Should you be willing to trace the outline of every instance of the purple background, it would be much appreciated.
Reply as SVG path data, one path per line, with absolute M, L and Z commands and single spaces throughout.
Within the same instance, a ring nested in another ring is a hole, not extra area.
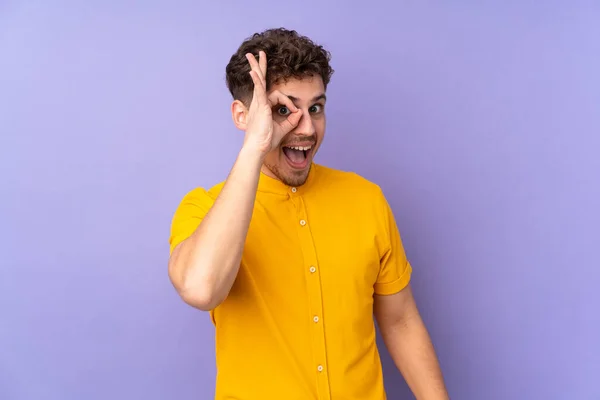
M 600 210 L 600 5 L 596 2 L 470 1 L 371 1 L 349 6 L 344 2 L 224 1 L 77 2 L 0 1 L 0 263 L 0 400 L 211 399 L 215 377 L 213 331 L 208 316 L 182 304 L 167 279 L 168 238 L 171 215 L 184 193 L 196 186 L 209 186 L 225 178 L 243 138 L 229 118 L 230 99 L 224 84 L 224 66 L 243 38 L 266 27 L 287 26 L 314 38 L 332 50 L 335 73 L 329 92 L 328 135 L 317 162 L 358 172 L 382 185 L 396 214 L 408 254 L 414 266 L 414 291 L 438 352 L 452 399 L 471 400 L 543 399 L 600 400 L 600 292 Z M 391 399 L 412 398 L 386 354 L 386 377 Z

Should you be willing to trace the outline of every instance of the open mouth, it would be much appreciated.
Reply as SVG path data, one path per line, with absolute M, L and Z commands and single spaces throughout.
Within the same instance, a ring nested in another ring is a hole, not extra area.
M 283 146 L 282 150 L 289 164 L 294 168 L 301 169 L 305 168 L 308 164 L 309 159 L 313 149 L 313 145 L 309 145 L 307 146 Z

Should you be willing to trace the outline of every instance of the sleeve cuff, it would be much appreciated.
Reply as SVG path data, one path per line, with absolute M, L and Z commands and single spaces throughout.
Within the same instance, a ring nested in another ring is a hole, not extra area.
M 406 287 L 409 283 L 411 278 L 412 272 L 412 267 L 408 261 L 403 274 L 401 277 L 392 282 L 386 283 L 376 283 L 374 286 L 374 290 L 375 294 L 380 295 L 391 295 L 399 292 Z

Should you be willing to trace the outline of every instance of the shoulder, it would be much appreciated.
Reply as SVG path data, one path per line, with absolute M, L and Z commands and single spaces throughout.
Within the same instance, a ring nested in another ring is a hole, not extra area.
M 183 197 L 180 202 L 178 209 L 179 210 L 191 207 L 210 208 L 218 196 L 224 185 L 224 181 L 213 186 L 208 188 L 202 187 L 197 187 L 187 192 Z
M 366 178 L 355 172 L 335 169 L 319 165 L 317 172 L 320 187 L 328 202 L 337 205 L 337 210 L 353 214 L 357 218 L 365 218 L 383 224 L 390 219 L 391 210 L 387 199 L 381 187 L 376 183 Z
M 321 195 L 319 205 L 327 208 L 333 214 L 340 213 L 346 216 L 351 215 L 354 226 L 360 227 L 363 231 L 386 235 L 389 223 L 392 219 L 391 209 L 381 187 L 376 183 L 355 172 L 339 170 L 319 165 L 317 173 Z
M 221 182 L 211 187 L 197 187 L 189 191 L 183 198 L 198 199 L 204 199 L 211 200 L 209 199 L 215 200 L 218 196 L 224 186 L 225 182 Z
M 378 184 L 352 171 L 346 171 L 332 168 L 321 165 L 316 165 L 319 182 L 321 186 L 345 196 L 349 195 L 353 198 L 357 198 L 363 201 L 379 201 L 384 199 L 383 192 Z
M 218 194 L 219 195 L 225 184 L 225 181 L 223 181 L 211 187 L 210 189 L 206 190 L 207 195 L 213 199 L 213 200 L 217 198 Z

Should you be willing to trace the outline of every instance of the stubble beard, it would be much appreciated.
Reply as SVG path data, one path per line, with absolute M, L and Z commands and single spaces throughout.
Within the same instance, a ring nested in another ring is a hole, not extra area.
M 283 183 L 288 186 L 293 187 L 298 187 L 303 185 L 306 181 L 308 177 L 310 170 L 312 167 L 312 161 L 305 170 L 299 171 L 293 171 L 287 174 L 281 171 L 278 166 L 269 164 L 265 164 L 265 167 L 278 179 Z

